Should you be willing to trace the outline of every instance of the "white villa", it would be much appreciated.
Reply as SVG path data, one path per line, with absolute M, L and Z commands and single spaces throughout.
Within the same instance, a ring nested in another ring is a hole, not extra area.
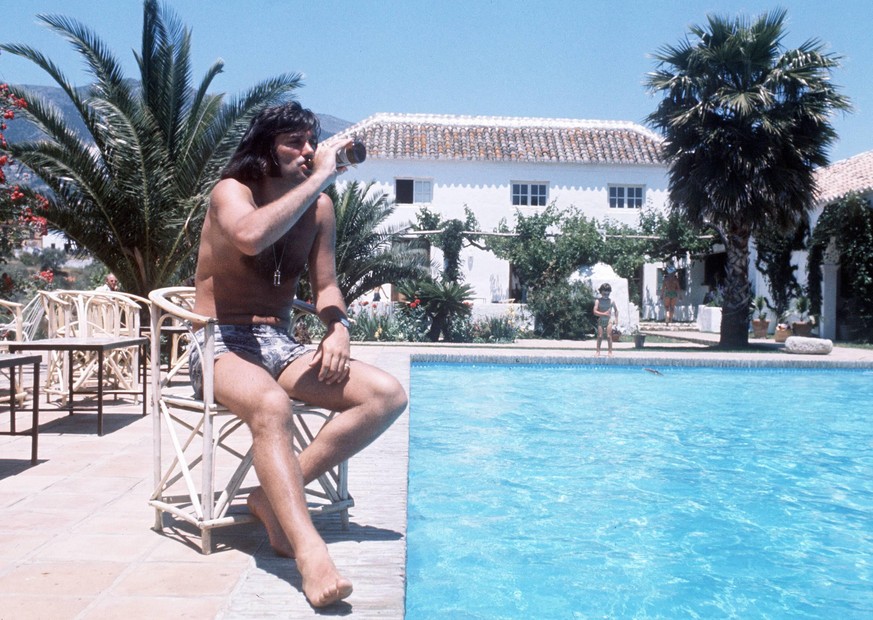
M 401 114 L 376 114 L 342 131 L 338 136 L 354 136 L 366 142 L 368 155 L 365 163 L 345 173 L 340 180 L 375 181 L 374 188 L 385 192 L 398 203 L 392 224 L 412 223 L 422 204 L 444 218 L 465 219 L 464 206 L 473 210 L 482 231 L 492 232 L 504 218 L 511 227 L 514 223 L 516 210 L 530 214 L 554 202 L 560 208 L 575 206 L 589 217 L 636 225 L 643 204 L 664 210 L 667 199 L 666 166 L 660 155 L 660 138 L 648 129 L 630 122 L 560 119 Z M 462 255 L 464 281 L 474 286 L 477 303 L 502 303 L 520 297 L 510 264 L 476 248 L 465 248 Z M 646 295 L 653 309 L 658 307 L 655 281 L 646 281 Z M 432 248 L 432 260 L 441 261 L 439 250 Z
M 483 232 L 493 232 L 504 218 L 512 228 L 517 210 L 529 215 L 553 202 L 560 208 L 577 207 L 588 217 L 636 225 L 643 205 L 666 210 L 668 198 L 667 164 L 660 155 L 661 136 L 636 123 L 619 121 L 411 114 L 375 114 L 336 135 L 357 137 L 367 144 L 367 161 L 343 174 L 341 181 L 374 182 L 374 189 L 385 192 L 398 205 L 390 225 L 405 225 L 415 221 L 420 205 L 446 218 L 465 219 L 464 206 L 473 210 Z M 510 264 L 485 251 L 470 247 L 461 252 L 464 281 L 474 286 L 477 305 L 498 304 L 521 300 Z M 812 218 L 813 227 L 825 206 L 853 191 L 873 197 L 873 150 L 817 171 L 817 208 Z M 676 316 L 680 320 L 694 320 L 708 285 L 724 267 L 724 254 L 716 251 L 712 256 L 689 258 L 682 266 L 686 290 Z M 835 337 L 839 257 L 830 255 L 823 266 L 821 336 Z M 643 319 L 663 319 L 663 308 L 659 295 L 663 264 L 647 264 L 643 270 L 640 315 Z M 766 293 L 767 282 L 754 266 L 754 247 L 749 272 L 755 290 Z M 806 283 L 806 252 L 795 255 L 800 283 Z M 439 264 L 443 256 L 437 248 L 430 248 L 431 259 Z

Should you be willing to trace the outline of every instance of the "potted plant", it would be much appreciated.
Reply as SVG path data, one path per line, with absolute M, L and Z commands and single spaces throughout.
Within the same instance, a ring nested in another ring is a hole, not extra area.
M 774 334 L 774 341 L 778 343 L 784 343 L 791 334 L 791 326 L 787 322 L 786 314 L 783 314 L 776 326 Z
M 766 338 L 769 328 L 769 321 L 767 318 L 767 305 L 766 298 L 762 296 L 757 296 L 754 300 L 753 305 L 756 312 L 756 318 L 752 319 L 753 335 L 756 338 Z
M 610 337 L 613 343 L 617 343 L 621 341 L 621 335 L 622 335 L 620 330 L 617 326 L 613 326 L 611 330 Z
M 810 336 L 814 323 L 809 313 L 810 309 L 810 299 L 802 295 L 795 299 L 794 308 L 799 318 L 792 323 L 792 331 L 795 336 Z
M 638 325 L 634 329 L 632 333 L 634 341 L 635 348 L 640 349 L 644 347 L 646 336 L 646 334 L 641 332 Z

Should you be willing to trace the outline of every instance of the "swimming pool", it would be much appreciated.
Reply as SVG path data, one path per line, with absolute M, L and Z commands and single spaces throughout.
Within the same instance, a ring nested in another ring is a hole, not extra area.
M 410 620 L 438 618 L 745 617 L 872 617 L 873 599 L 873 428 L 868 408 L 873 399 L 873 373 L 867 371 L 736 369 L 659 367 L 660 375 L 639 367 L 604 366 L 414 363 L 411 372 L 410 449 L 406 618 Z

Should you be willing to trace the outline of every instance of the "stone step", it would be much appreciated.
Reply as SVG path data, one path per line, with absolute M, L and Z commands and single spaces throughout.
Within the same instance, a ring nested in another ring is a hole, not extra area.
M 674 322 L 667 326 L 664 322 L 650 321 L 640 321 L 639 328 L 642 331 L 698 331 L 698 327 L 696 322 Z

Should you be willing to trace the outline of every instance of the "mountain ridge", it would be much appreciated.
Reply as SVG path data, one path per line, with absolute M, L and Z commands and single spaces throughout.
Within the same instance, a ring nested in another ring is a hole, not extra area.
M 40 96 L 57 107 L 61 112 L 64 118 L 76 132 L 83 136 L 86 132 L 85 126 L 66 94 L 60 87 L 31 85 L 15 85 L 34 93 Z M 4 133 L 6 138 L 9 142 L 26 142 L 40 139 L 41 133 L 39 129 L 27 119 L 22 116 L 19 116 L 13 120 L 7 122 L 7 128 Z M 330 115 L 316 112 L 322 129 L 321 141 L 345 129 L 355 123 Z M 89 87 L 77 87 L 77 90 L 84 90 Z

